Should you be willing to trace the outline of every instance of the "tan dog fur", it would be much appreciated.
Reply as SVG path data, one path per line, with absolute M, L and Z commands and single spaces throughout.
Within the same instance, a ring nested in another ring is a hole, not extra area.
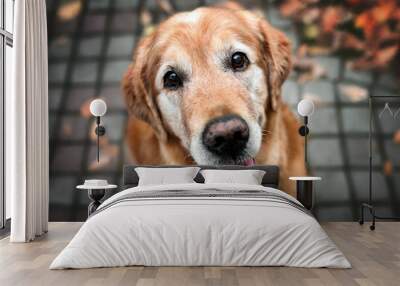
M 215 117 L 230 114 L 238 114 L 247 120 L 261 124 L 262 137 L 258 151 L 254 157 L 257 164 L 279 165 L 280 169 L 280 188 L 291 195 L 295 196 L 295 186 L 288 180 L 288 176 L 302 176 L 306 174 L 303 139 L 298 134 L 299 124 L 289 108 L 281 100 L 281 86 L 290 72 L 290 45 L 284 34 L 269 25 L 266 20 L 231 3 L 218 7 L 200 8 L 191 13 L 180 13 L 160 24 L 156 31 L 141 40 L 137 48 L 134 59 L 123 79 L 123 88 L 128 109 L 130 113 L 126 136 L 134 160 L 140 164 L 196 164 L 189 148 L 192 138 L 201 131 L 207 121 Z M 236 39 L 248 47 L 252 52 L 252 72 L 257 72 L 257 67 L 263 71 L 263 81 L 253 93 L 257 95 L 255 100 L 250 100 L 249 91 L 242 81 L 252 80 L 253 76 L 232 75 L 216 67 L 215 62 L 210 55 L 232 39 Z M 162 91 L 157 82 L 157 74 L 164 60 L 182 61 L 186 57 L 190 63 L 190 83 L 179 94 Z M 175 115 L 180 118 L 173 123 L 160 105 L 169 96 L 179 98 L 179 112 Z

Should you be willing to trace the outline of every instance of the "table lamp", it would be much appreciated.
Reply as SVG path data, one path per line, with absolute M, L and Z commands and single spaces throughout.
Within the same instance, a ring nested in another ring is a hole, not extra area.
M 97 161 L 99 162 L 100 151 L 99 150 L 100 146 L 99 145 L 99 137 L 104 135 L 106 131 L 104 126 L 101 125 L 101 117 L 104 116 L 107 110 L 107 106 L 104 100 L 100 99 L 94 99 L 90 104 L 90 111 L 92 115 L 96 117 L 96 127 L 95 132 L 97 136 Z
M 309 133 L 308 122 L 308 118 L 313 114 L 314 110 L 314 104 L 312 100 L 308 99 L 302 99 L 298 104 L 297 108 L 298 112 L 304 119 L 304 125 L 302 125 L 299 129 L 299 134 L 305 138 L 305 160 L 306 166 L 308 162 L 307 155 L 307 137 Z

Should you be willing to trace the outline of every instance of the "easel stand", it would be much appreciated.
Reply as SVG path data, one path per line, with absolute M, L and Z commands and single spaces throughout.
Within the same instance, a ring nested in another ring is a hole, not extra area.
M 364 224 L 364 209 L 368 209 L 372 218 L 372 223 L 370 226 L 370 230 L 375 230 L 376 219 L 383 220 L 400 220 L 400 217 L 383 217 L 376 215 L 375 208 L 373 204 L 372 197 L 372 135 L 373 115 L 372 100 L 375 98 L 400 98 L 397 96 L 369 96 L 369 115 L 370 119 L 369 126 L 369 196 L 368 203 L 361 203 L 361 210 L 359 222 L 360 226 Z

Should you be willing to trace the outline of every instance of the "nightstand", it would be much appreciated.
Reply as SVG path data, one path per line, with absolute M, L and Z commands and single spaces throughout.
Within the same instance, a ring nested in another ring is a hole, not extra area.
M 111 190 L 117 188 L 117 185 L 111 185 L 106 182 L 108 181 L 102 180 L 85 180 L 85 184 L 77 186 L 76 188 L 80 190 L 87 190 L 89 199 L 91 200 L 91 202 L 88 207 L 88 217 L 99 207 L 104 196 L 106 192 Z
M 291 177 L 288 179 L 295 181 L 296 181 L 297 189 L 297 200 L 301 202 L 304 206 L 306 209 L 311 210 L 313 206 L 313 182 L 316 181 L 320 181 L 322 177 L 317 177 L 305 176 L 303 177 Z

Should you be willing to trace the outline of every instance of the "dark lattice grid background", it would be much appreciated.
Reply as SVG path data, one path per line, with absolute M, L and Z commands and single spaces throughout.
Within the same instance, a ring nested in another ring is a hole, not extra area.
M 130 162 L 129 153 L 125 146 L 124 133 L 127 116 L 120 88 L 120 80 L 131 59 L 132 50 L 143 32 L 140 16 L 146 10 L 156 24 L 167 16 L 155 1 L 131 0 L 89 0 L 80 2 L 60 0 L 48 0 L 49 52 L 49 83 L 51 181 L 50 186 L 50 220 L 85 220 L 88 201 L 86 192 L 74 190 L 86 178 L 104 178 L 113 183 L 121 183 L 122 165 Z M 331 56 L 321 56 L 315 59 L 327 72 L 326 78 L 301 84 L 296 81 L 294 71 L 283 87 L 283 97 L 295 110 L 297 102 L 304 96 L 312 96 L 319 106 L 311 119 L 311 136 L 309 148 L 310 161 L 314 174 L 323 177 L 322 181 L 316 184 L 316 214 L 321 219 L 337 220 L 341 219 L 352 220 L 358 217 L 359 203 L 368 199 L 368 100 L 354 102 L 340 92 L 343 85 L 354 84 L 366 88 L 370 95 L 399 95 L 396 80 L 389 74 L 353 71 L 346 68 L 343 59 Z M 400 128 L 400 113 L 396 120 L 387 115 L 375 123 L 374 150 L 374 185 L 375 201 L 380 215 L 400 215 L 400 146 L 393 141 L 394 132 Z M 102 164 L 96 164 L 96 148 L 93 133 L 94 119 L 87 115 L 88 102 L 95 97 L 101 97 L 108 103 L 108 111 L 103 121 L 107 129 L 107 137 L 102 149 Z M 261 9 L 272 24 L 285 32 L 296 47 L 299 43 L 296 27 L 290 20 L 282 18 L 273 2 L 249 0 L 243 4 Z M 189 10 L 215 1 L 195 1 L 173 0 L 172 5 L 176 11 Z M 69 14 L 60 9 L 69 3 Z

